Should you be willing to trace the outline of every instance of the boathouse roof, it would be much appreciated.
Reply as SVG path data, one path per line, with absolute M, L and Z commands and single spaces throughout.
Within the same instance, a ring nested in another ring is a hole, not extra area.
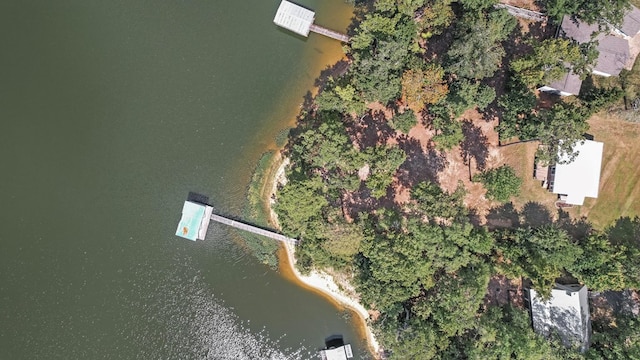
M 311 26 L 314 22 L 315 12 L 293 3 L 285 0 L 283 0 L 280 5 L 274 18 L 274 23 L 277 25 L 287 29 L 303 36 L 307 37 Z
M 353 358 L 352 348 L 351 350 L 351 344 L 347 344 L 342 346 L 330 349 L 321 350 L 320 353 L 321 359 L 326 360 L 345 360 Z
M 200 240 L 204 240 L 206 235 L 207 230 L 212 212 L 212 207 L 189 201 L 185 201 L 182 212 L 182 216 L 176 231 L 176 235 L 192 241 Z

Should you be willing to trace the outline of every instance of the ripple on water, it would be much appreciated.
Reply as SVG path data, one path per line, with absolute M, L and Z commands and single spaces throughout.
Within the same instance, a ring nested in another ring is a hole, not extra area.
M 249 331 L 230 309 L 222 304 L 197 274 L 188 275 L 188 271 L 175 270 L 160 284 L 141 285 L 141 291 L 150 297 L 142 307 L 144 310 L 135 321 L 139 327 L 130 334 L 139 346 L 138 359 L 227 359 L 250 360 L 256 359 L 288 360 L 307 359 L 315 357 L 301 345 L 298 349 L 282 349 L 278 342 L 270 339 L 265 329 L 257 333 Z

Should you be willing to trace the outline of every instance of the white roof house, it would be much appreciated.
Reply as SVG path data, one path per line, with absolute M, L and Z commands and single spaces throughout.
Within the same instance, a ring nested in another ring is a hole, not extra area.
M 584 142 L 575 144 L 574 150 L 578 152 L 577 156 L 571 163 L 565 164 L 556 164 L 552 182 L 550 189 L 552 193 L 559 194 L 565 203 L 573 205 L 583 205 L 585 197 L 597 198 L 598 194 L 603 151 L 603 143 L 590 140 L 585 140 Z M 565 153 L 561 160 L 569 160 Z
M 529 289 L 532 321 L 533 327 L 535 332 L 547 337 L 555 333 L 558 334 L 563 344 L 567 347 L 576 347 L 582 352 L 586 351 L 589 346 L 591 327 L 588 300 L 588 294 L 586 286 L 572 285 L 556 285 L 551 294 L 551 298 L 545 301 L 535 290 Z
M 306 37 L 309 33 L 311 26 L 314 22 L 315 16 L 315 12 L 298 5 L 285 0 L 282 1 L 274 18 L 274 23 L 279 26 Z

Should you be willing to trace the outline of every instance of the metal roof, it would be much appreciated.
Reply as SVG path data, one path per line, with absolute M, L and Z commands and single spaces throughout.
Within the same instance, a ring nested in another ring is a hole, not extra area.
M 274 23 L 277 25 L 287 29 L 303 36 L 307 37 L 315 17 L 315 12 L 298 5 L 285 0 L 283 0 L 280 5 L 274 18 Z
M 182 212 L 182 216 L 176 231 L 176 235 L 192 241 L 200 240 L 204 240 L 206 234 L 212 211 L 212 207 L 188 201 L 185 201 Z
M 345 345 L 331 349 L 321 350 L 320 355 L 321 355 L 321 359 L 326 360 L 346 360 L 354 357 L 352 351 L 350 343 Z
M 586 351 L 589 345 L 590 331 L 591 333 L 587 288 L 584 286 L 568 286 L 556 285 L 556 288 L 552 289 L 550 298 L 546 301 L 540 297 L 536 291 L 532 289 L 529 290 L 531 305 L 531 312 L 533 328 L 538 333 L 544 336 L 548 336 L 557 331 L 563 344 L 568 347 L 579 347 L 581 351 Z
M 576 205 L 583 205 L 585 197 L 597 198 L 599 186 L 603 149 L 603 143 L 589 140 L 584 140 L 583 144 L 579 142 L 573 147 L 578 154 L 574 161 L 568 164 L 555 164 L 555 171 L 554 182 L 552 192 L 557 194 L 566 195 L 565 203 Z M 561 154 L 561 160 L 568 160 L 567 154 Z

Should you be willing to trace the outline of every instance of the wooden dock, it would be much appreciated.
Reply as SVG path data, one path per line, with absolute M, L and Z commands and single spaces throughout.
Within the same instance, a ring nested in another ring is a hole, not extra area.
M 542 22 L 547 21 L 547 17 L 545 14 L 538 12 L 522 8 L 516 7 L 508 4 L 501 3 L 494 5 L 494 8 L 502 9 L 506 9 L 511 15 L 518 17 L 535 21 Z
M 283 242 L 283 243 L 296 245 L 299 241 L 296 239 L 290 238 L 278 233 L 260 228 L 250 225 L 233 220 L 216 214 L 211 214 L 211 220 L 233 227 L 242 230 Z
M 342 42 L 349 43 L 351 38 L 347 35 L 333 30 L 328 29 L 316 24 L 311 24 L 309 30 L 316 33 L 332 38 L 338 40 Z

